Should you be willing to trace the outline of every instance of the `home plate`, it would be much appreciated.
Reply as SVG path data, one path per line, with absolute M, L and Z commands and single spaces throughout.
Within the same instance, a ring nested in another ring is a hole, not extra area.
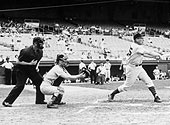
M 170 86 L 165 86 L 165 88 L 170 89 Z
M 115 101 L 110 101 L 106 99 L 99 99 L 93 103 L 110 103 Z

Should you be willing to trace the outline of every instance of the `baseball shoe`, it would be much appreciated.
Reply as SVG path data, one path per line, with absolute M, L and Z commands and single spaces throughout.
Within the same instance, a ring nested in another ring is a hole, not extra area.
M 161 103 L 162 101 L 159 96 L 156 96 L 154 100 L 154 102 Z
M 47 104 L 47 108 L 58 108 L 58 105 L 53 103 L 53 101 L 49 101 Z
M 4 101 L 2 104 L 4 107 L 12 107 L 12 104 L 9 103 Z
M 58 105 L 65 105 L 67 103 L 65 102 L 62 102 L 58 103 Z
M 109 102 L 113 102 L 114 100 L 114 96 L 113 96 L 109 94 L 108 96 L 108 100 Z

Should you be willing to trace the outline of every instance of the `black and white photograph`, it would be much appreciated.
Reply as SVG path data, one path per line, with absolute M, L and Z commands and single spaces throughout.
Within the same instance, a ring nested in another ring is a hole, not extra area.
M 3 125 L 170 125 L 170 0 L 6 0 L 1 2 L 0 7 L 0 124 Z

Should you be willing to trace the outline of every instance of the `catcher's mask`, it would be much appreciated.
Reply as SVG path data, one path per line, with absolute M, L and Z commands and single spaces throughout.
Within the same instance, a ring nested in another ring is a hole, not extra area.
M 69 63 L 67 59 L 68 59 L 67 56 L 66 56 L 62 54 L 58 54 L 57 57 L 56 62 L 58 65 L 59 61 L 62 61 L 64 63 L 62 65 L 65 67 L 67 67 Z

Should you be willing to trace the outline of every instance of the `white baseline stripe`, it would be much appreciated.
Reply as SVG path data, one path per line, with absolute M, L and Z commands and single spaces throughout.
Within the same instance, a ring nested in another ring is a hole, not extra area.
M 83 112 L 89 109 L 90 109 L 98 107 L 103 107 L 110 108 L 110 106 L 87 106 L 83 108 L 76 112 L 75 114 L 78 114 Z
M 120 114 L 131 115 L 170 115 L 170 112 L 124 112 Z

